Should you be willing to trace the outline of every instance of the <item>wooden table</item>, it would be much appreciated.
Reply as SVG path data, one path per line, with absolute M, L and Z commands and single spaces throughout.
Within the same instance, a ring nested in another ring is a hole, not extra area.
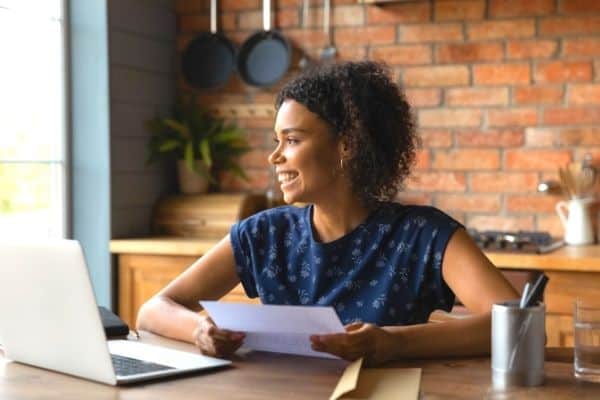
M 217 371 L 211 371 L 182 378 L 159 381 L 120 388 L 108 386 L 8 361 L 0 355 L 0 399 L 7 400 L 46 399 L 50 400 L 89 399 L 108 400 L 157 399 L 252 399 L 256 400 L 273 399 L 294 399 L 309 400 L 329 398 L 342 372 L 347 364 L 342 361 L 257 352 L 250 352 L 235 358 L 232 367 Z M 572 373 L 572 349 L 558 348 L 547 350 L 546 381 L 544 386 L 512 389 L 504 392 L 496 392 L 491 389 L 490 358 L 435 360 L 417 360 L 393 363 L 385 366 L 422 367 L 421 399 L 600 399 L 600 384 L 577 382 Z M 194 351 L 192 346 L 179 342 L 175 342 L 143 332 L 141 337 L 143 342 L 158 343 L 175 348 Z

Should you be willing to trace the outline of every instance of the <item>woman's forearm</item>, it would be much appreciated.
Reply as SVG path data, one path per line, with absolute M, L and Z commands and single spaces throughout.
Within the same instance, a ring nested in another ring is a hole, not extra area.
M 388 349 L 392 359 L 413 358 L 425 358 L 482 355 L 488 355 L 490 351 L 491 313 L 486 313 L 455 320 L 437 323 L 430 323 L 407 326 L 389 326 L 383 328 L 390 333 L 388 346 L 384 346 Z
M 191 343 L 194 343 L 194 333 L 199 321 L 199 314 L 165 297 L 159 296 L 155 296 L 142 306 L 138 314 L 136 325 L 137 329 L 149 331 L 163 336 Z

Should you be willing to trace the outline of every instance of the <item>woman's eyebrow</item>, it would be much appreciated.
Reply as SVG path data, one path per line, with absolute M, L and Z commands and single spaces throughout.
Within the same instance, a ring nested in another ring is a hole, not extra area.
M 281 130 L 278 134 L 283 136 L 291 133 L 294 132 L 306 133 L 307 132 L 305 129 L 298 127 L 288 127 L 290 128 L 285 128 Z

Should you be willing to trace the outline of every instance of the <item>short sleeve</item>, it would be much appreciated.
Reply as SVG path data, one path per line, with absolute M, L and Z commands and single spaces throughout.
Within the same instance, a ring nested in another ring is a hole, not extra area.
M 253 298 L 257 297 L 256 283 L 252 267 L 252 255 L 251 234 L 252 230 L 251 225 L 254 225 L 252 219 L 246 219 L 232 225 L 230 232 L 230 238 L 233 250 L 236 267 L 237 272 L 243 287 L 248 297 Z
M 436 309 L 440 309 L 447 312 L 451 311 L 455 301 L 455 294 L 447 284 L 444 279 L 442 269 L 444 257 L 447 246 L 453 234 L 459 229 L 464 227 L 455 220 L 444 213 L 436 209 L 431 209 L 431 213 L 428 217 L 428 228 L 425 233 L 430 238 L 422 254 L 424 264 L 425 278 L 423 283 L 421 297 L 424 303 L 427 304 L 430 312 Z

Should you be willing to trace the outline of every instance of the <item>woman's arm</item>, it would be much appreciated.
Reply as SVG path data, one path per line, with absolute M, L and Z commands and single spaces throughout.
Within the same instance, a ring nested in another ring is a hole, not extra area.
M 198 341 L 195 332 L 202 320 L 198 313 L 202 309 L 197 301 L 219 299 L 239 283 L 239 278 L 236 272 L 233 251 L 229 234 L 194 263 L 190 267 L 142 306 L 138 314 L 136 325 L 138 329 L 150 331 L 167 337 L 192 343 Z
M 312 337 L 313 349 L 321 351 L 327 351 L 347 359 L 354 359 L 365 355 L 368 362 L 376 364 L 390 359 L 477 355 L 490 353 L 491 309 L 493 304 L 504 300 L 517 298 L 518 294 L 497 268 L 491 264 L 463 229 L 459 229 L 452 236 L 446 248 L 442 268 L 443 278 L 457 296 L 472 313 L 470 317 L 439 323 L 430 323 L 407 326 L 390 326 L 381 328 L 371 324 L 355 324 L 348 326 L 346 334 L 323 335 Z

